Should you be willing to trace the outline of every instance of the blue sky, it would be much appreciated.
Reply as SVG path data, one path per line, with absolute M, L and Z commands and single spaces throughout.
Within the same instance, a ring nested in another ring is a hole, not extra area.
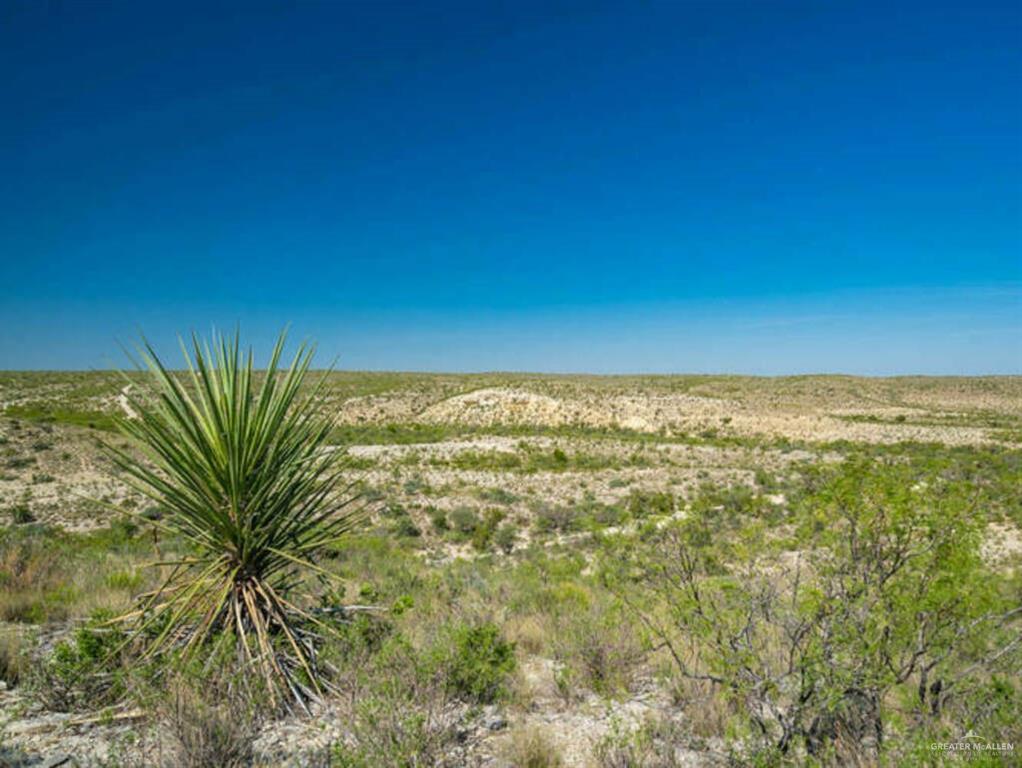
M 181 331 L 237 324 L 260 347 L 287 321 L 346 369 L 802 373 L 1021 373 L 1022 353 L 1022 4 L 1004 3 L 737 2 L 605 3 L 47 3 L 0 0 L 0 368 L 102 368 L 117 360 L 117 343 L 143 332 L 165 346 Z

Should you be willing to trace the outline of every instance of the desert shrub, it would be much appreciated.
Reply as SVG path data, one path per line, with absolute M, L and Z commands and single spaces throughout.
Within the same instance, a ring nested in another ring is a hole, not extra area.
M 778 487 L 778 483 L 775 475 L 761 468 L 756 468 L 754 475 L 754 481 L 756 485 L 761 491 L 768 492 L 775 491 Z
M 693 519 L 717 540 L 734 535 L 746 527 L 751 520 L 756 520 L 762 523 L 775 523 L 784 522 L 783 517 L 786 513 L 781 507 L 773 505 L 752 489 L 743 485 L 727 485 L 721 486 L 705 483 L 700 487 L 699 492 L 692 500 L 690 506 Z
M 456 453 L 448 459 L 433 459 L 432 463 L 442 466 L 450 466 L 456 469 L 470 470 L 513 471 L 522 469 L 523 459 L 519 453 L 513 453 L 505 451 L 485 451 L 467 450 Z
M 449 517 L 452 528 L 457 533 L 463 536 L 468 536 L 472 534 L 480 523 L 479 518 L 475 509 L 465 506 L 460 506 L 451 511 Z
M 484 451 L 470 450 L 462 451 L 448 458 L 437 457 L 430 461 L 434 466 L 446 466 L 464 470 L 483 470 L 526 473 L 531 474 L 541 472 L 564 472 L 572 469 L 593 471 L 605 469 L 621 464 L 620 460 L 611 455 L 603 454 L 576 453 L 570 455 L 559 447 L 547 452 L 523 441 L 518 444 L 518 450 L 514 452 L 503 450 Z M 649 461 L 643 457 L 631 457 L 627 463 L 637 466 L 649 466 Z
M 531 614 L 511 616 L 504 624 L 503 630 L 516 649 L 528 655 L 535 655 L 541 653 L 546 647 L 549 634 L 549 622 L 546 617 Z
M 559 447 L 548 453 L 531 449 L 526 452 L 527 460 L 523 470 L 527 472 L 561 472 L 571 470 L 579 470 L 596 471 L 605 469 L 618 465 L 620 461 L 612 455 L 577 452 L 570 455 Z
M 0 619 L 7 621 L 38 623 L 50 618 L 64 618 L 67 614 L 60 598 L 66 591 L 61 589 L 65 584 L 59 562 L 53 549 L 47 545 L 44 530 L 26 528 L 8 532 L 0 538 Z
M 124 563 L 143 556 L 151 559 L 151 546 L 116 525 L 87 533 L 73 533 L 38 525 L 27 525 L 0 530 L 0 619 L 28 623 L 41 623 L 85 616 L 98 607 L 118 608 L 127 604 L 132 586 L 108 581 L 110 574 L 125 570 Z
M 388 640 L 381 649 L 348 680 L 343 700 L 349 708 L 346 717 L 350 733 L 349 739 L 334 746 L 331 765 L 341 768 L 374 768 L 385 765 L 397 768 L 417 768 L 422 765 L 440 768 L 459 768 L 466 763 L 462 750 L 467 747 L 465 733 L 472 720 L 453 698 L 440 650 L 420 652 L 404 638 L 396 636 Z
M 437 509 L 435 508 L 430 511 L 429 515 L 431 523 L 435 532 L 442 534 L 449 530 L 449 526 L 446 512 L 442 509 Z
M 23 502 L 19 502 L 9 509 L 12 524 L 22 525 L 35 522 L 35 517 L 27 503 Z
M 583 688 L 608 697 L 627 692 L 631 685 L 639 665 L 644 661 L 645 653 L 629 619 L 618 606 L 608 605 L 590 598 L 584 607 L 560 612 L 555 616 L 557 631 L 553 639 L 555 656 L 565 664 L 558 677 L 558 686 L 571 698 Z
M 1022 610 L 1012 598 L 1013 587 L 989 572 L 978 552 L 984 522 L 976 512 L 969 490 L 903 464 L 880 466 L 870 461 L 852 461 L 828 474 L 801 498 L 791 523 L 796 529 L 800 550 L 791 555 L 762 544 L 763 522 L 734 510 L 732 533 L 698 511 L 688 520 L 668 527 L 646 541 L 624 544 L 612 561 L 622 568 L 607 579 L 655 639 L 667 649 L 680 677 L 713 684 L 718 695 L 736 707 L 735 734 L 742 738 L 745 759 L 783 760 L 801 749 L 816 758 L 845 763 L 880 760 L 888 730 L 897 727 L 918 734 L 941 722 L 949 707 L 960 707 L 977 691 L 990 693 L 1007 682 L 1016 696 L 1022 637 Z M 978 728 L 992 716 L 978 708 L 959 711 Z M 907 717 L 891 708 L 896 700 L 911 714 Z
M 388 497 L 384 489 L 370 485 L 363 480 L 356 484 L 360 497 L 367 502 L 375 504 L 384 500 Z
M 485 704 L 494 702 L 506 693 L 507 678 L 514 671 L 516 664 L 513 645 L 505 640 L 497 626 L 489 622 L 478 625 L 464 625 L 457 628 L 451 638 L 451 649 L 447 664 L 447 684 L 452 693 L 469 701 Z
M 342 548 L 337 552 L 336 571 L 341 578 L 348 582 L 361 584 L 357 603 L 364 605 L 385 606 L 402 595 L 415 593 L 421 590 L 424 569 L 419 559 L 409 555 L 401 543 L 388 536 L 384 537 L 365 535 L 342 543 Z M 325 597 L 333 602 L 324 604 L 332 613 L 342 610 L 344 600 L 339 591 L 329 591 Z
M 533 510 L 535 530 L 544 533 L 568 533 L 580 530 L 582 526 L 582 517 L 577 509 L 566 505 L 556 505 L 543 503 L 535 506 Z
M 335 426 L 330 435 L 330 443 L 343 445 L 394 444 L 411 444 L 440 442 L 458 434 L 459 429 L 450 425 L 440 425 L 411 423 L 409 424 L 347 424 Z
M 472 534 L 472 542 L 473 546 L 477 551 L 484 552 L 489 550 L 492 541 L 499 525 L 506 515 L 502 509 L 491 509 L 485 512 L 481 524 L 476 527 Z
M 629 495 L 627 501 L 627 509 L 632 518 L 638 520 L 652 515 L 663 516 L 673 514 L 675 507 L 675 500 L 672 494 L 665 492 L 658 492 L 634 490 Z
M 511 582 L 509 598 L 504 606 L 517 614 L 546 615 L 551 622 L 563 613 L 588 608 L 590 601 L 590 591 L 579 584 L 583 579 L 581 573 L 587 566 L 586 556 L 577 550 L 554 554 L 543 548 L 533 548 L 523 553 L 523 557 L 508 574 Z
M 517 540 L 517 531 L 516 526 L 512 523 L 508 522 L 498 528 L 494 535 L 494 542 L 499 549 L 506 554 L 510 554 L 513 550 Z
M 398 503 L 390 502 L 383 506 L 380 512 L 381 516 L 392 519 L 396 519 L 405 516 L 407 512 L 404 506 Z
M 36 667 L 32 683 L 33 693 L 51 709 L 62 711 L 93 709 L 114 703 L 125 693 L 126 674 L 122 662 L 126 636 L 110 623 L 111 614 L 99 611 L 85 625 L 75 630 L 70 637 L 57 643 L 49 657 Z
M 422 532 L 409 515 L 406 515 L 396 522 L 393 529 L 394 534 L 400 537 L 409 538 L 421 538 Z
M 42 424 L 45 432 L 51 423 L 62 423 L 114 432 L 114 419 L 110 416 L 101 412 L 93 411 L 80 411 L 64 408 L 52 408 L 36 405 L 16 405 L 7 407 L 6 413 L 10 415 L 17 415 L 22 418 Z
M 421 537 L 422 533 L 407 510 L 403 506 L 395 504 L 389 504 L 385 509 L 383 514 L 390 520 L 390 529 L 396 536 L 408 538 L 416 538 Z
M 518 496 L 502 488 L 496 487 L 480 489 L 477 494 L 481 500 L 492 503 L 506 505 L 511 505 L 518 501 Z
M 416 475 L 404 482 L 402 488 L 405 493 L 411 495 L 421 494 L 424 495 L 431 493 L 432 489 L 424 478 L 420 475 Z
M 358 659 L 364 659 L 378 652 L 386 641 L 394 632 L 395 628 L 393 620 L 390 615 L 380 612 L 359 612 L 336 623 L 337 629 L 330 641 L 330 649 L 346 663 L 352 663 Z
M 130 591 L 138 589 L 142 584 L 144 580 L 142 575 L 138 572 L 133 570 L 116 570 L 106 576 L 106 585 L 112 589 L 120 589 Z
M 245 687 L 236 675 L 222 670 L 212 674 L 198 674 L 195 670 L 175 675 L 158 699 L 154 708 L 168 738 L 166 748 L 171 764 L 178 768 L 247 768 L 255 763 L 254 742 L 265 713 L 255 692 Z
M 593 494 L 587 493 L 578 506 L 579 513 L 596 525 L 602 527 L 622 524 L 627 520 L 628 514 L 622 504 L 608 504 L 598 501 Z

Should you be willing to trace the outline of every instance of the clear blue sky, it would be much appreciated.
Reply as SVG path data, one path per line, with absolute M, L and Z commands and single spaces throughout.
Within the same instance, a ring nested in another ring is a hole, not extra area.
M 259 346 L 287 321 L 345 368 L 373 369 L 721 372 L 1022 373 L 1022 2 L 786 2 L 775 0 L 648 3 L 56 2 L 0 0 L 0 368 L 103 368 L 140 329 L 164 346 L 180 331 L 240 324 Z

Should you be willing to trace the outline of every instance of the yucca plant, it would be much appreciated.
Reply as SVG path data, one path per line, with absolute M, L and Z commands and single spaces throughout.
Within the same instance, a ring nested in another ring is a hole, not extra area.
M 111 447 L 111 457 L 130 485 L 156 503 L 164 514 L 158 525 L 186 541 L 189 554 L 161 564 L 167 574 L 157 590 L 142 596 L 138 609 L 124 618 L 131 620 L 145 657 L 161 660 L 194 657 L 234 643 L 238 662 L 259 672 L 274 701 L 304 703 L 321 695 L 325 679 L 316 657 L 316 639 L 328 626 L 302 602 L 299 586 L 330 575 L 315 562 L 324 549 L 349 533 L 362 517 L 360 507 L 344 474 L 343 453 L 326 445 L 331 424 L 322 411 L 325 377 L 305 388 L 314 349 L 302 343 L 287 369 L 280 367 L 287 332 L 280 335 L 260 382 L 250 351 L 242 353 L 238 335 L 214 334 L 208 343 L 192 336 L 191 351 L 181 343 L 187 371 L 171 372 L 145 340 L 138 348 L 144 386 L 126 388 L 134 416 L 120 420 L 120 428 L 144 454 Z

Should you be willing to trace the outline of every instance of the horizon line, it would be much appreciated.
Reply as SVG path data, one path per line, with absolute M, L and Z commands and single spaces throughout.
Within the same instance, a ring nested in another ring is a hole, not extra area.
M 639 371 L 610 373 L 525 370 L 481 370 L 465 371 L 377 369 L 308 368 L 310 373 L 441 376 L 497 376 L 578 377 L 621 378 L 639 377 L 670 378 L 690 378 L 694 377 L 774 379 L 791 378 L 828 378 L 883 379 L 913 378 L 920 379 L 1003 379 L 1022 378 L 1022 371 L 1014 373 L 906 373 L 868 374 L 833 372 L 815 372 L 764 374 L 732 372 L 643 372 Z M 0 375 L 17 374 L 113 374 L 147 372 L 143 370 L 127 368 L 93 369 L 60 368 L 41 369 L 0 369 Z M 166 368 L 173 373 L 188 373 L 188 368 Z M 255 372 L 263 372 L 266 368 L 254 368 Z

